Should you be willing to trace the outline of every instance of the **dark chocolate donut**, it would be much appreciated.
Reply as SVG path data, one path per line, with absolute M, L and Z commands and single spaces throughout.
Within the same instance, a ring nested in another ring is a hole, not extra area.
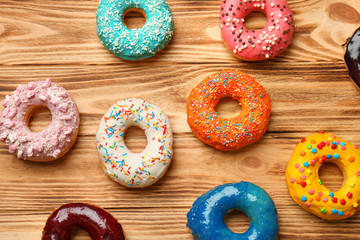
M 360 28 L 358 28 L 351 37 L 346 44 L 346 52 L 344 56 L 344 59 L 349 72 L 349 75 L 358 88 L 360 88 L 360 63 L 359 65 L 360 57 Z
M 125 240 L 121 225 L 117 221 L 112 215 L 103 209 L 94 205 L 82 203 L 71 203 L 62 206 L 51 214 L 47 221 L 43 231 L 42 240 L 71 240 L 71 230 L 74 226 L 78 226 L 87 231 L 93 240 Z

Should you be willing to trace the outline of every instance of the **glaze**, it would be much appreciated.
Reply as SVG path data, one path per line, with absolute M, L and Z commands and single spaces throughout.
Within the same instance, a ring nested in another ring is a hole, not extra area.
M 11 96 L 7 96 L 3 102 L 3 109 L 0 115 L 0 140 L 5 141 L 9 148 L 9 153 L 15 153 L 18 158 L 34 161 L 50 161 L 61 157 L 68 151 L 76 140 L 80 118 L 76 104 L 68 92 L 62 87 L 54 83 L 48 79 L 44 81 L 32 82 L 24 86 L 20 84 Z M 42 132 L 31 132 L 28 126 L 28 122 L 33 111 L 40 107 L 46 107 L 50 110 L 52 117 L 51 123 Z
M 353 35 L 348 41 L 346 45 L 346 51 L 344 57 L 345 62 L 349 73 L 349 75 L 352 80 L 359 89 L 360 85 L 360 66 L 359 62 L 360 58 L 360 28 L 358 28 L 354 33 Z
M 238 70 L 230 69 L 213 74 L 209 76 L 192 90 L 187 101 L 187 120 L 191 129 L 196 136 L 205 143 L 220 150 L 226 151 L 238 149 L 258 141 L 266 131 L 268 125 L 271 107 L 269 97 L 265 89 L 250 76 Z M 220 99 L 226 96 L 230 96 L 241 104 L 242 110 L 239 116 L 234 118 L 225 118 L 219 117 L 214 108 Z
M 97 11 L 97 33 L 103 45 L 112 53 L 121 58 L 128 60 L 138 60 L 154 56 L 158 51 L 166 47 L 173 35 L 174 27 L 171 10 L 165 0 L 102 0 L 99 5 Z M 146 23 L 141 29 L 128 29 L 125 25 L 123 21 L 126 11 L 133 9 L 139 11 L 143 11 L 146 18 Z
M 235 56 L 251 61 L 268 59 L 276 56 L 281 53 L 290 45 L 295 27 L 292 13 L 286 1 L 282 0 L 221 0 L 221 7 L 220 15 L 221 25 L 221 31 L 222 37 L 226 45 Z M 261 30 L 248 30 L 244 25 L 245 19 L 248 14 L 255 11 L 257 11 L 265 13 L 268 19 L 266 26 Z
M 360 193 L 359 187 L 360 185 L 360 153 L 359 148 L 346 141 L 331 134 L 320 133 L 314 134 L 302 139 L 295 149 L 286 169 L 286 181 L 290 194 L 296 203 L 304 209 L 321 218 L 328 220 L 335 220 L 348 218 L 354 214 L 359 209 Z M 319 168 L 326 162 L 330 162 L 335 164 L 341 169 L 344 174 L 344 182 L 342 187 L 339 191 L 335 192 L 330 191 L 322 182 L 319 178 Z
M 71 240 L 71 231 L 74 226 L 80 227 L 87 231 L 93 240 L 125 240 L 121 225 L 117 221 L 112 215 L 103 209 L 94 205 L 83 203 L 71 203 L 62 206 L 52 213 L 49 217 L 44 228 L 42 236 L 42 240 Z
M 192 230 L 192 234 L 195 240 L 222 240 L 226 239 L 237 240 L 253 240 L 257 239 L 266 240 L 273 240 L 277 238 L 279 228 L 277 216 L 277 211 L 274 203 L 265 190 L 251 183 L 242 181 L 238 183 L 232 183 L 218 186 L 199 197 L 194 203 L 187 215 L 188 222 L 187 226 Z M 232 232 L 227 226 L 224 221 L 226 213 L 233 209 L 237 209 L 245 213 L 249 218 L 250 222 L 250 226 L 248 230 L 242 234 Z
M 160 108 L 143 100 L 134 98 L 130 98 L 118 102 L 111 107 L 103 117 L 99 125 L 96 137 L 99 155 L 105 171 L 113 180 L 126 187 L 140 188 L 152 185 L 164 175 L 172 159 L 173 151 L 172 129 L 168 118 Z M 138 126 L 143 130 L 147 138 L 148 144 L 144 150 L 140 153 L 132 153 L 126 146 L 124 142 L 124 136 L 126 129 L 131 126 Z

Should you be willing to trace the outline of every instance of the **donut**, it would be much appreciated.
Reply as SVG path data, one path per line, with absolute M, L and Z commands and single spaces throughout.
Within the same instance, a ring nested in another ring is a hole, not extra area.
M 201 196 L 196 200 L 187 215 L 188 222 L 186 226 L 190 229 L 195 240 L 222 240 L 226 239 L 237 240 L 247 240 L 251 239 L 272 240 L 277 239 L 278 232 L 279 228 L 276 208 L 274 203 L 266 191 L 258 186 L 251 183 L 242 181 L 238 183 L 233 183 L 217 186 Z M 249 218 L 250 222 L 250 226 L 248 230 L 241 234 L 232 232 L 227 226 L 224 220 L 226 213 L 235 209 L 237 209 L 245 213 Z
M 190 127 L 193 132 L 200 140 L 209 145 L 223 151 L 235 150 L 253 143 L 259 140 L 266 131 L 268 125 L 271 107 L 269 97 L 265 89 L 250 76 L 238 70 L 223 70 L 209 76 L 192 90 L 187 101 L 187 120 Z M 234 118 L 220 118 L 214 108 L 220 99 L 230 95 L 233 99 L 238 100 L 242 108 L 240 115 Z
M 336 220 L 348 218 L 354 214 L 359 209 L 360 193 L 359 187 L 360 185 L 360 156 L 359 147 L 352 144 L 332 134 L 326 134 L 322 132 L 310 135 L 306 138 L 302 139 L 295 149 L 286 169 L 286 181 L 290 194 L 296 203 L 309 212 L 321 218 L 328 220 Z M 322 182 L 319 178 L 319 168 L 326 162 L 330 162 L 336 164 L 342 171 L 344 175 L 344 180 L 342 188 L 336 192 L 330 191 Z
M 157 54 L 158 51 L 166 47 L 174 33 L 174 25 L 171 11 L 165 0 L 129 0 L 125 1 L 115 0 L 101 0 L 96 13 L 97 29 L 97 33 L 103 45 L 112 53 L 118 57 L 127 60 L 138 60 L 151 57 Z M 138 29 L 128 29 L 122 20 L 128 11 L 136 11 L 142 13 L 146 19 L 146 22 L 144 26 Z
M 291 43 L 295 25 L 294 26 L 293 14 L 285 0 L 222 0 L 220 9 L 221 31 L 222 38 L 225 44 L 234 55 L 244 60 L 252 61 L 269 59 L 274 57 L 283 52 Z M 244 25 L 245 19 L 248 14 L 255 11 L 258 12 L 263 12 L 267 17 L 268 21 L 265 27 L 260 30 L 248 30 Z
M 43 162 L 55 160 L 63 156 L 71 147 L 74 143 L 78 134 L 80 119 L 79 113 L 76 104 L 68 92 L 62 87 L 54 83 L 48 79 L 44 81 L 31 82 L 24 86 L 20 84 L 11 96 L 7 96 L 3 102 L 3 109 L 0 115 L 0 140 L 4 141 L 9 148 L 9 153 L 15 153 L 20 159 Z M 52 121 L 45 129 L 40 132 L 32 132 L 29 128 L 29 120 L 33 112 L 42 107 L 46 107 L 50 110 L 52 117 Z
M 99 125 L 96 137 L 99 156 L 106 174 L 113 180 L 126 187 L 135 188 L 140 188 L 149 186 L 153 184 L 163 176 L 167 170 L 171 162 L 173 153 L 173 143 L 171 126 L 168 118 L 160 108 L 143 100 L 134 98 L 129 98 L 118 102 L 111 107 L 103 117 Z M 144 150 L 140 153 L 134 153 L 129 150 L 125 144 L 124 140 L 125 130 L 131 126 L 137 126 L 143 130 L 147 138 L 148 144 Z
M 117 221 L 110 213 L 99 207 L 91 204 L 81 203 L 71 203 L 62 206 L 53 212 L 49 217 L 44 228 L 42 235 L 42 240 L 71 240 L 71 231 L 73 227 L 77 226 L 82 228 L 87 231 L 93 240 L 125 240 L 125 239 L 121 225 Z
M 359 52 L 360 46 L 360 28 L 358 28 L 354 33 L 351 38 L 347 40 L 346 47 L 346 51 L 344 56 L 344 60 L 345 62 L 351 79 L 358 89 L 359 87 L 360 89 L 360 67 L 359 63 L 360 59 L 360 50 Z

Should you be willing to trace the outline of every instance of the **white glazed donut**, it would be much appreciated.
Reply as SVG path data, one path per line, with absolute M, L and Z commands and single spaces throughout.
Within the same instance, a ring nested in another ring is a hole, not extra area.
M 3 102 L 3 109 L 0 115 L 0 140 L 4 141 L 9 147 L 9 152 L 14 153 L 20 158 L 27 160 L 44 162 L 54 160 L 64 155 L 71 147 L 75 141 L 77 136 L 80 119 L 79 113 L 76 104 L 68 92 L 62 87 L 52 82 L 48 79 L 44 81 L 32 82 L 25 86 L 19 85 L 11 96 L 7 96 Z M 52 120 L 48 127 L 40 132 L 31 132 L 28 126 L 29 119 L 34 111 L 41 107 L 47 107 L 50 111 L 52 116 Z
M 103 117 L 99 125 L 96 137 L 99 156 L 103 165 L 104 170 L 113 180 L 126 187 L 139 188 L 150 186 L 162 177 L 166 171 L 171 161 L 173 153 L 173 143 L 171 126 L 168 117 L 164 114 L 160 108 L 141 99 L 131 98 L 116 102 Z M 140 153 L 134 153 L 129 150 L 124 142 L 124 136 L 126 129 L 131 126 L 139 126 L 145 133 L 147 138 L 148 144 L 144 150 Z

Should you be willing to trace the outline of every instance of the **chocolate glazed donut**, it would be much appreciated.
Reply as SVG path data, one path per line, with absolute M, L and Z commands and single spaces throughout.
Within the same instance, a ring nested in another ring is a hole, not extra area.
M 42 240 L 71 240 L 71 230 L 74 226 L 78 226 L 87 231 L 93 240 L 125 240 L 121 225 L 117 221 L 112 215 L 103 209 L 94 205 L 82 203 L 71 203 L 62 206 L 52 213 L 48 219 L 43 231 Z
M 360 88 L 360 67 L 359 63 L 360 59 L 360 28 L 358 28 L 354 33 L 351 38 L 349 38 L 345 44 L 346 46 L 346 51 L 344 57 L 344 58 L 349 74 L 350 77 L 357 87 Z

